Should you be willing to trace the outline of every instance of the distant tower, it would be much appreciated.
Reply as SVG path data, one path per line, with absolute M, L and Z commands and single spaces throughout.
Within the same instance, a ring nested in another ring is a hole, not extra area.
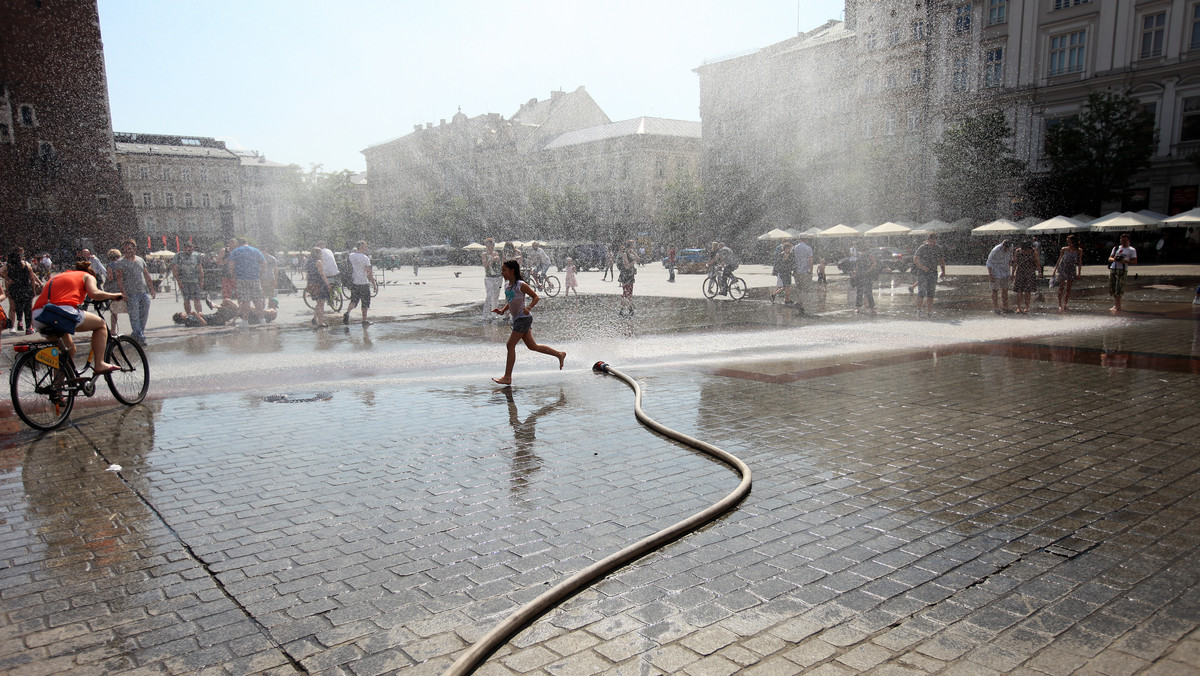
M 96 0 L 0 0 L 0 246 L 43 250 L 74 249 L 83 244 L 106 249 L 124 237 L 136 233 L 132 199 L 122 187 L 116 163 L 97 5 Z

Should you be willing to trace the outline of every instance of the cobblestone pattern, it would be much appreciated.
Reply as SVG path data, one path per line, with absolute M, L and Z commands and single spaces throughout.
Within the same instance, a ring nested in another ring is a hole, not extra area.
M 535 623 L 493 657 L 479 673 L 997 673 L 1188 673 L 1200 669 L 1200 574 L 1197 565 L 1200 459 L 1195 446 L 1200 379 L 1190 375 L 956 354 L 779 385 L 679 371 L 641 372 L 649 415 L 743 457 L 756 472 L 753 494 L 731 515 L 614 575 Z M 516 389 L 511 404 L 499 390 L 439 383 L 340 390 L 329 403 L 267 404 L 260 393 L 187 397 L 131 409 L 77 411 L 77 428 L 0 448 L 0 507 L 5 511 L 0 559 L 0 669 L 32 673 L 145 672 L 292 673 L 296 667 L 327 674 L 436 673 L 509 611 L 571 572 L 720 498 L 737 482 L 729 470 L 636 427 L 629 390 L 613 379 L 578 373 Z

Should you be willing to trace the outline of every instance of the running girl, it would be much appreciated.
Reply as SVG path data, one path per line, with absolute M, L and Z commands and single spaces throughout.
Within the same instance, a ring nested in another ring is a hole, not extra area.
M 505 289 L 506 305 L 492 311 L 501 315 L 508 311 L 512 317 L 512 332 L 506 344 L 507 351 L 505 375 L 501 378 L 492 378 L 495 383 L 509 386 L 512 382 L 512 373 L 515 362 L 515 349 L 518 342 L 523 341 L 528 349 L 545 354 L 556 356 L 561 370 L 565 361 L 566 353 L 535 342 L 531 332 L 532 317 L 530 311 L 540 300 L 538 295 L 521 278 L 520 264 L 515 260 L 508 260 L 503 265 L 501 273 L 506 283 Z M 526 295 L 532 299 L 526 306 Z

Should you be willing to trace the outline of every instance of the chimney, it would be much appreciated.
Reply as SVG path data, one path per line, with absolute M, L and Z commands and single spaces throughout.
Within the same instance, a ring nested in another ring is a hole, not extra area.
M 431 122 L 427 122 L 426 124 L 425 122 L 426 128 L 427 129 L 432 129 L 433 127 L 433 123 Z
M 414 124 L 414 132 L 418 132 L 422 130 L 422 125 L 420 124 Z
M 556 90 L 551 92 L 551 101 L 558 100 L 565 92 L 560 90 Z

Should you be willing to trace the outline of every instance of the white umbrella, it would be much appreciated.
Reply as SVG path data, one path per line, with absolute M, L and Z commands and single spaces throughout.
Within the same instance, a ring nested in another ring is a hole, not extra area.
M 1103 232 L 1157 229 L 1162 225 L 1159 220 L 1133 212 L 1116 212 L 1095 220 L 1090 223 L 1092 231 Z
M 476 242 L 472 242 L 462 248 L 462 250 L 469 251 L 475 251 L 487 249 L 485 246 Z
M 861 233 L 864 233 L 876 226 L 865 222 L 853 227 L 855 230 Z
M 794 238 L 794 235 L 784 230 L 776 228 L 769 231 L 757 237 L 758 241 L 786 240 Z
M 176 252 L 164 249 L 148 253 L 145 256 L 145 258 L 155 259 L 159 259 L 172 258 L 176 255 Z
M 971 234 L 975 236 L 985 236 L 1011 234 L 1025 231 L 1025 228 L 1019 224 L 1007 219 L 999 219 L 972 229 Z
M 889 221 L 870 229 L 863 234 L 866 236 L 885 236 L 906 234 L 912 231 L 912 227 L 904 224 Z
M 1200 207 L 1181 213 L 1162 220 L 1163 227 L 1185 227 L 1200 226 Z
M 1088 224 L 1072 218 L 1064 216 L 1058 216 L 1038 223 L 1028 228 L 1027 232 L 1033 234 L 1051 234 L 1084 232 L 1090 229 Z
M 814 226 L 800 233 L 800 236 L 805 237 L 812 237 L 819 236 L 823 232 L 822 229 Z
M 843 224 L 839 224 L 824 230 L 817 236 L 823 238 L 832 237 L 861 236 L 862 232 L 852 227 Z

